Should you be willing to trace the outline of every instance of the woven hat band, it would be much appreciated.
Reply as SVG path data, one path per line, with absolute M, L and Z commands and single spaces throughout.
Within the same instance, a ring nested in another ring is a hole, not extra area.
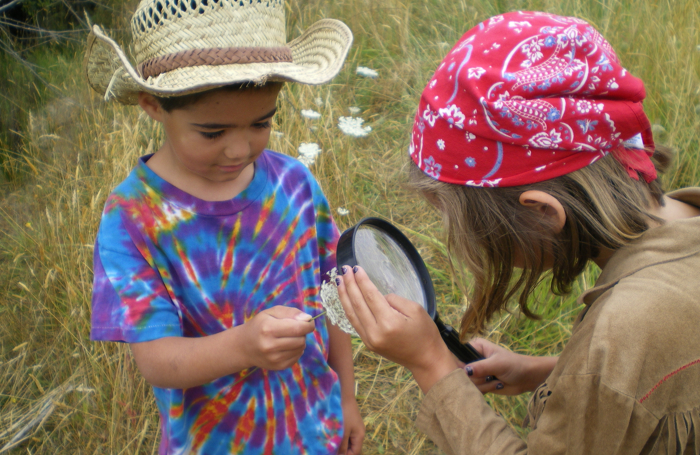
M 239 47 L 225 48 L 191 49 L 150 59 L 138 65 L 138 70 L 144 79 L 152 77 L 180 68 L 199 66 L 213 66 L 233 64 L 293 62 L 292 54 L 290 48 L 284 47 Z

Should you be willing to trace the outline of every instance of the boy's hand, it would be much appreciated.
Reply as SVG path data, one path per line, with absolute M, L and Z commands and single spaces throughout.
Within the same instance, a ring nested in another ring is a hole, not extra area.
M 342 442 L 337 455 L 360 455 L 365 434 L 365 427 L 355 397 L 353 396 L 342 400 L 342 404 L 344 423 L 344 433 Z
M 245 353 L 251 366 L 255 366 L 270 370 L 280 370 L 288 368 L 298 361 L 305 349 L 306 343 L 305 336 L 313 331 L 315 327 L 311 316 L 295 308 L 280 306 L 276 306 L 259 313 L 251 320 L 244 325 L 246 343 L 241 346 Z

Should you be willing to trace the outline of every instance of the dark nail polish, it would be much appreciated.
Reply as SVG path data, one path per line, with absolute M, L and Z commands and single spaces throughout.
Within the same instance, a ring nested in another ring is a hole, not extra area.
M 353 272 L 356 273 L 358 272 L 358 267 L 356 266 L 353 267 Z
M 336 278 L 335 281 L 337 286 L 340 286 L 341 282 L 341 279 L 340 278 Z
M 494 380 L 494 377 L 490 375 L 485 377 L 485 382 L 490 382 Z
M 473 370 L 471 366 L 466 366 L 465 368 L 468 376 L 473 376 Z
M 498 383 L 496 386 L 496 390 L 500 390 L 504 388 L 504 384 L 502 383 Z
M 341 275 L 343 275 L 347 273 L 348 271 L 348 267 L 346 266 L 342 266 L 341 271 Z

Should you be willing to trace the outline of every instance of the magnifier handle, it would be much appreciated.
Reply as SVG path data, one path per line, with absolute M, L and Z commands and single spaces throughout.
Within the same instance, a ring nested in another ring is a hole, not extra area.
M 466 364 L 480 360 L 485 359 L 470 343 L 462 343 L 459 338 L 457 331 L 452 327 L 443 323 L 438 319 L 436 323 L 444 341 L 450 350 L 458 359 Z

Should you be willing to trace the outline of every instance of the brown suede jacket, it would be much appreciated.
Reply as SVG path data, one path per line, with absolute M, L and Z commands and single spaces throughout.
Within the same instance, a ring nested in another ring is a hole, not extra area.
M 700 455 L 700 217 L 665 223 L 649 230 L 639 239 L 616 251 L 603 270 L 595 286 L 578 299 L 587 305 L 575 322 L 572 336 L 552 373 L 531 397 L 528 417 L 532 430 L 525 441 L 518 437 L 490 407 L 462 370 L 456 370 L 435 384 L 424 399 L 416 425 L 449 455 L 542 454 L 689 454 Z M 700 187 L 671 192 L 668 196 L 700 207 Z

